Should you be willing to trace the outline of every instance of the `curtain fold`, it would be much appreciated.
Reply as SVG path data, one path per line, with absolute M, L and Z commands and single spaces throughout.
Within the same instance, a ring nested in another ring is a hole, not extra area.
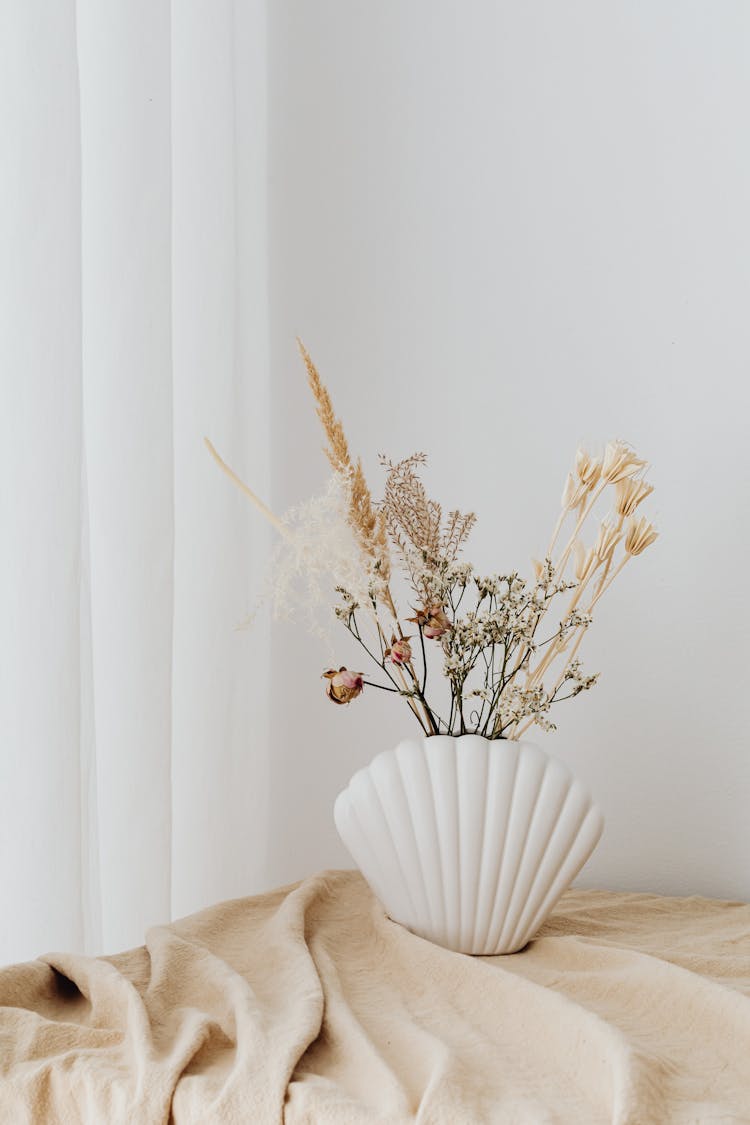
M 201 438 L 207 432 L 259 489 L 269 492 L 265 193 L 265 11 L 262 3 L 143 0 L 30 1 L 1 7 L 0 62 L 4 119 L 0 211 L 3 236 L 0 357 L 3 411 L 1 604 L 4 645 L 1 683 L 0 960 L 24 959 L 55 946 L 98 952 L 139 943 L 147 926 L 217 900 L 263 889 L 268 815 L 265 798 L 268 745 L 264 625 L 251 634 L 234 629 L 252 607 L 269 541 L 205 453 Z
M 207 456 L 202 437 L 208 435 L 261 494 L 270 496 L 265 151 L 265 19 L 263 3 L 209 2 L 172 5 L 172 280 L 175 564 L 174 591 L 172 792 L 173 800 L 173 911 L 177 917 L 208 902 L 246 893 L 265 884 L 268 754 L 268 622 L 261 617 L 248 632 L 235 628 L 251 614 L 261 585 L 269 537 L 265 526 Z
M 171 873 L 171 676 L 174 539 L 172 430 L 170 9 L 168 0 L 79 0 L 77 9 L 81 137 L 83 438 L 86 450 L 90 551 L 93 724 L 96 753 L 98 847 L 101 888 L 116 886 L 119 894 L 101 898 L 102 942 L 107 949 L 124 936 L 127 943 L 137 943 L 145 925 L 169 912 Z
M 0 678 L 0 858 L 0 958 L 29 957 L 42 946 L 79 946 L 84 939 L 80 879 L 82 844 L 80 745 L 80 495 L 82 436 L 80 173 L 80 138 L 74 4 L 59 2 L 0 5 L 0 104 L 2 108 L 0 198 L 0 375 L 2 387 L 0 458 L 0 623 L 2 630 Z

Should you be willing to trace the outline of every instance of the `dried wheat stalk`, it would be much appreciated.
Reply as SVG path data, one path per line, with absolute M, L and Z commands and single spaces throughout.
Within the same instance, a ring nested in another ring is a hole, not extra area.
M 309 385 L 316 403 L 316 411 L 323 427 L 328 443 L 324 450 L 332 467 L 347 483 L 349 490 L 349 521 L 364 555 L 369 557 L 376 568 L 383 587 L 386 588 L 390 575 L 390 562 L 385 515 L 375 510 L 359 457 L 353 462 L 342 424 L 335 414 L 330 396 L 309 353 L 298 338 L 298 347 L 307 370 Z

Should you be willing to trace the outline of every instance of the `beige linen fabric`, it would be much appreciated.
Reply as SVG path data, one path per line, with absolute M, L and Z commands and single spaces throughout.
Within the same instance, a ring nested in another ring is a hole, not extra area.
M 750 906 L 706 899 L 569 891 L 537 939 L 518 955 L 474 959 L 433 946 L 390 921 L 356 872 L 329 872 L 271 894 L 225 903 L 148 934 L 146 946 L 111 958 L 51 955 L 0 972 L 0 1121 L 20 1125 L 50 1122 L 133 1123 L 276 1123 L 324 1125 L 475 1125 L 590 1125 L 712 1125 L 750 1121 Z

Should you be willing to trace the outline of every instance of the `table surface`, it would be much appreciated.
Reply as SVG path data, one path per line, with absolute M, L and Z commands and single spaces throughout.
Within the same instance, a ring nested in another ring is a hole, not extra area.
M 538 936 L 522 952 L 504 957 L 477 958 L 452 953 L 413 935 L 389 919 L 356 872 L 327 872 L 270 894 L 228 902 L 148 933 L 144 947 L 104 959 L 59 953 L 0 971 L 0 1121 L 168 1122 L 250 1121 L 350 1125 L 406 1122 L 601 1125 L 750 1122 L 750 905 L 713 900 L 575 890 L 567 892 Z

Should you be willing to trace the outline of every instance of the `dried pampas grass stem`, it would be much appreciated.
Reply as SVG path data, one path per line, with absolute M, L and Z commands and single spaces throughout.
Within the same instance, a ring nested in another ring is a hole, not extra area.
M 290 537 L 289 529 L 284 524 L 273 512 L 241 479 L 221 457 L 208 437 L 204 437 L 204 442 L 208 450 L 221 469 L 233 482 L 251 501 L 274 527 L 286 538 Z
M 309 385 L 316 403 L 316 411 L 323 427 L 328 442 L 325 452 L 335 472 L 345 480 L 350 490 L 349 521 L 363 552 L 378 564 L 380 581 L 386 588 L 390 574 L 390 562 L 385 517 L 375 510 L 360 459 L 353 463 L 342 424 L 335 414 L 329 392 L 324 384 L 310 355 L 299 337 L 296 342 L 306 367 Z M 391 596 L 386 593 L 384 601 L 392 608 Z

